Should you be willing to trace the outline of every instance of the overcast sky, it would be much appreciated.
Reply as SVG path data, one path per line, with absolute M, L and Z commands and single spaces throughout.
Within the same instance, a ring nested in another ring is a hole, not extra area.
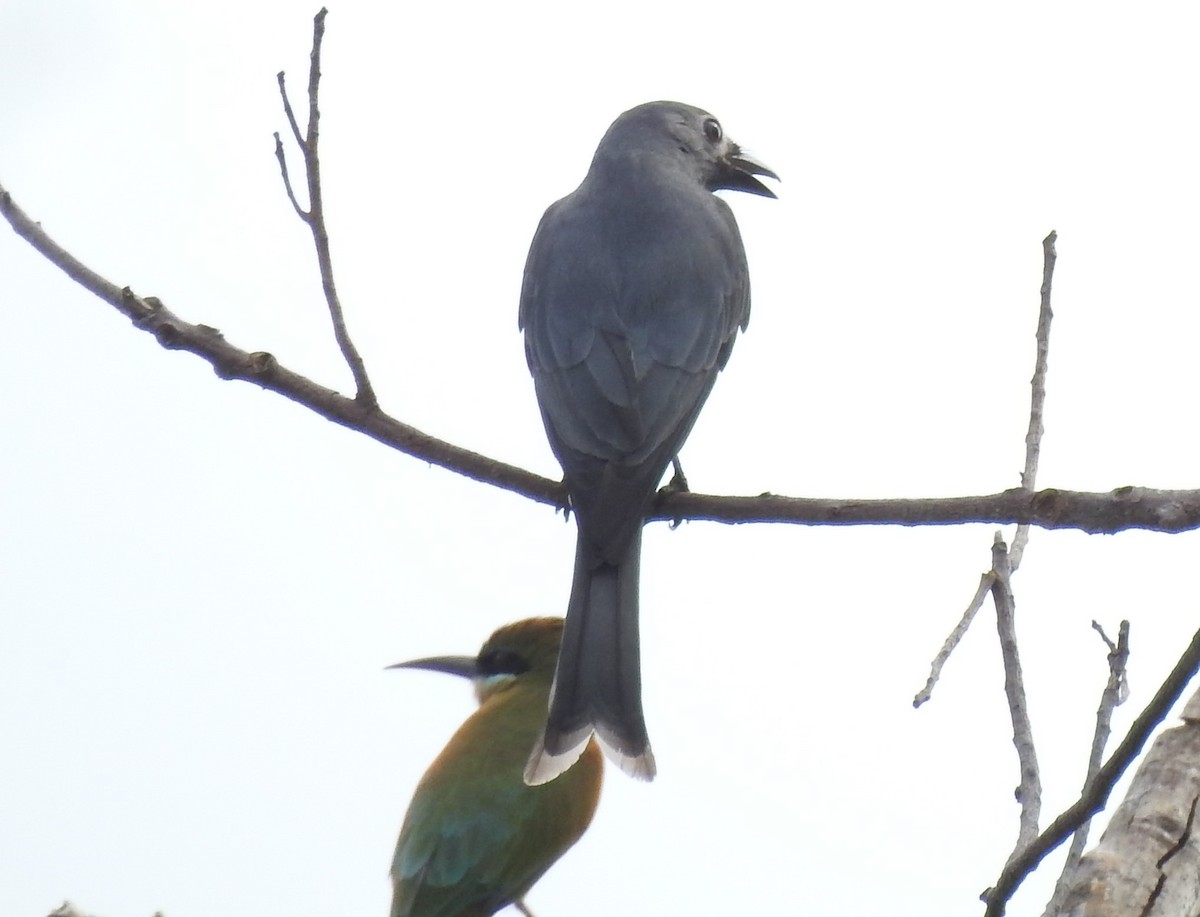
M 1060 232 L 1041 485 L 1078 489 L 1200 486 L 1195 410 L 1200 190 L 1197 173 L 1195 24 L 1172 5 L 848 3 L 387 4 L 334 0 L 324 50 L 322 142 L 329 227 L 346 316 L 386 411 L 437 436 L 556 478 L 528 376 L 515 315 L 524 254 L 543 209 L 577 185 L 606 126 L 625 108 L 661 97 L 701 105 L 783 178 L 778 201 L 728 194 L 743 230 L 754 284 L 753 317 L 682 455 L 693 488 L 710 493 L 861 497 L 973 495 L 1016 486 L 1022 463 L 1044 235 Z M 419 655 L 472 652 L 501 623 L 565 610 L 575 532 L 548 508 L 398 454 L 248 384 L 219 381 L 201 359 L 163 350 L 0 226 L 0 742 L 0 914 L 41 916 L 66 898 L 103 917 L 382 916 L 394 840 L 416 780 L 474 704 L 465 683 L 383 666 Z M 848 529 L 697 524 L 648 526 L 641 568 L 646 713 L 661 775 L 647 786 L 611 770 L 593 829 L 528 896 L 539 917 L 633 914 L 975 914 L 1016 838 L 1016 776 L 990 604 L 947 668 L 933 702 L 915 713 L 910 700 L 989 562 L 993 526 Z M 316 5 L 6 0 L 0 30 L 0 181 L 51 234 L 95 270 L 333 388 L 352 389 L 331 335 L 309 240 L 280 187 L 270 132 L 285 129 L 274 78 L 283 68 L 301 100 Z M 1107 663 L 1091 624 L 1132 619 L 1131 699 L 1115 718 L 1122 734 L 1196 629 L 1195 535 L 1034 533 L 1014 585 L 1048 820 L 1076 797 Z M 1010 915 L 1040 915 L 1050 873 L 1015 899 Z

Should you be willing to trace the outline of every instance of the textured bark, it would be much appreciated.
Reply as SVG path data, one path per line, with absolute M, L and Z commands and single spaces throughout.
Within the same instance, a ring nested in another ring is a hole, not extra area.
M 1183 714 L 1184 724 L 1166 731 L 1156 739 L 1136 773 L 1132 785 L 1097 846 L 1082 859 L 1058 917 L 1192 917 L 1200 913 L 1200 851 L 1193 824 L 1200 787 L 1200 691 L 1190 699 Z

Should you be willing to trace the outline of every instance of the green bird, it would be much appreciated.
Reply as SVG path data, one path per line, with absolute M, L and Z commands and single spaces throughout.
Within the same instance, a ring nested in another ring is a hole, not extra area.
M 460 727 L 420 780 L 402 826 L 391 870 L 394 892 L 390 917 L 487 917 L 510 905 L 529 915 L 522 899 L 543 874 L 582 836 L 593 818 L 602 784 L 603 758 L 593 740 L 577 765 L 558 779 L 542 786 L 526 786 L 522 775 L 531 749 L 542 732 L 563 631 L 562 618 L 529 618 L 501 628 L 488 639 L 476 657 L 453 656 L 418 659 L 388 667 L 428 669 L 471 679 L 480 706 Z

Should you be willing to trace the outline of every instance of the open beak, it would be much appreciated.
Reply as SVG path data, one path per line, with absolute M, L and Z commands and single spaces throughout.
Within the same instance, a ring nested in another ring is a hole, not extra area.
M 387 669 L 396 669 L 401 668 L 430 670 L 455 675 L 469 679 L 473 679 L 479 674 L 475 657 L 461 656 L 444 656 L 440 657 L 430 657 L 403 662 L 388 666 Z
M 777 198 L 776 194 L 754 176 L 763 176 L 779 181 L 779 176 L 763 163 L 733 144 L 725 159 L 726 169 L 722 179 L 721 187 L 733 190 L 738 190 L 766 197 Z

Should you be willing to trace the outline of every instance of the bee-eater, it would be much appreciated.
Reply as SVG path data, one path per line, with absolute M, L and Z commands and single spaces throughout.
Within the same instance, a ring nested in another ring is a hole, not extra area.
M 776 197 L 755 175 L 778 177 L 730 140 L 712 114 L 682 103 L 653 101 L 619 115 L 600 142 L 586 177 L 574 192 L 549 207 L 535 232 L 525 267 L 519 321 L 546 433 L 560 463 L 578 526 L 577 547 L 564 636 L 544 735 L 531 756 L 524 778 L 532 785 L 547 782 L 570 767 L 596 733 L 605 752 L 627 773 L 650 780 L 656 771 L 642 711 L 638 624 L 638 584 L 642 526 L 664 472 L 677 455 L 750 313 L 750 284 L 745 252 L 732 209 L 712 192 L 725 189 Z
M 403 823 L 391 871 L 394 893 L 390 917 L 486 917 L 512 904 L 528 915 L 522 900 L 534 883 L 579 839 L 592 821 L 602 783 L 603 757 L 594 742 L 585 751 L 578 765 L 561 779 L 544 786 L 527 786 L 522 775 L 531 748 L 542 729 L 563 630 L 562 618 L 532 618 L 502 627 L 488 639 L 476 657 L 428 657 L 389 667 L 427 669 L 470 678 L 480 706 L 456 732 L 419 782 Z

